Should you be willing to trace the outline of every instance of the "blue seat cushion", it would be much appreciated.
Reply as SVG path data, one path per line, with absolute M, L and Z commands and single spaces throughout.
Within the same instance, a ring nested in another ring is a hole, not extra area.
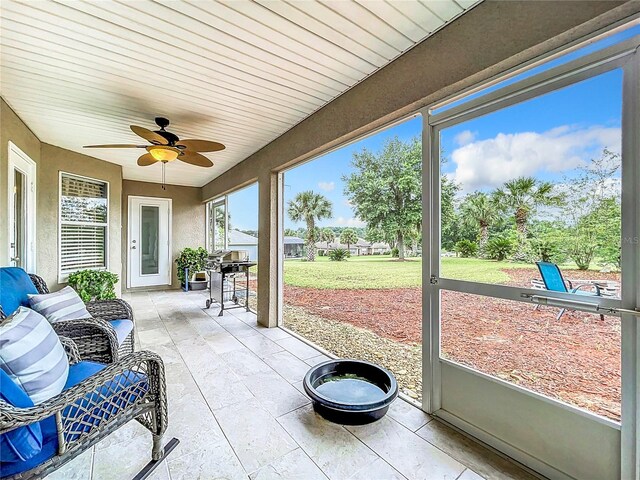
M 55 417 L 52 416 L 36 424 L 41 427 L 43 434 L 43 439 L 45 434 L 47 435 L 46 439 L 43 443 L 39 453 L 24 461 L 5 463 L 4 458 L 0 464 L 0 478 L 5 478 L 23 472 L 30 470 L 34 468 L 53 457 L 57 454 L 58 444 L 56 429 Z
M 43 438 L 39 422 L 30 425 L 21 427 L 4 434 L 0 435 L 0 458 L 4 464 L 6 462 L 19 462 L 27 460 L 38 454 L 42 448 Z M 33 402 L 23 389 L 19 386 L 6 374 L 4 370 L 0 369 L 0 398 L 12 406 L 22 408 L 28 408 L 34 406 Z
M 67 435 L 67 440 L 75 440 L 83 433 L 87 432 L 134 402 L 149 390 L 148 378 L 144 374 L 131 371 L 125 371 L 95 390 L 64 409 L 62 418 L 78 418 L 67 430 L 71 434 Z M 42 448 L 38 454 L 25 461 L 5 463 L 3 458 L 0 464 L 0 478 L 27 471 L 43 463 L 57 454 L 58 444 L 55 417 L 51 416 L 40 423 L 42 434 Z M 88 361 L 82 361 L 70 367 L 65 390 L 73 387 L 89 377 L 98 373 L 104 369 L 105 365 Z
M 89 393 L 64 410 L 63 416 L 67 418 L 79 418 L 68 431 L 73 432 L 68 438 L 72 441 L 110 417 L 129 405 L 148 392 L 149 388 L 148 378 L 144 374 L 127 370 L 108 381 L 99 388 Z M 84 361 L 70 367 L 69 378 L 64 390 L 71 388 L 87 378 L 101 371 L 106 366 L 94 362 Z
M 88 361 L 82 361 L 70 366 L 68 376 L 63 391 L 67 390 L 78 384 L 87 378 L 99 372 L 105 368 L 105 365 L 100 363 Z
M 38 294 L 38 291 L 28 275 L 23 269 L 16 267 L 2 267 L 0 270 L 0 305 L 5 314 L 9 316 L 21 306 L 29 307 L 29 303 L 28 294 Z
M 133 321 L 126 319 L 119 320 L 114 320 L 108 321 L 113 327 L 116 332 L 117 337 L 118 345 L 122 345 L 125 340 L 132 331 L 134 326 Z

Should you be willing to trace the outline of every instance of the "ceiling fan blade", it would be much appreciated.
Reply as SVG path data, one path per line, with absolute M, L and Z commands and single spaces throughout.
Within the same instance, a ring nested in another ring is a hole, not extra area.
M 214 164 L 206 157 L 196 152 L 188 151 L 188 150 L 182 152 L 178 157 L 178 159 L 186 163 L 198 166 L 205 167 L 210 167 Z
M 194 152 L 211 152 L 218 151 L 222 150 L 226 148 L 223 144 L 216 142 L 203 140 L 191 139 L 177 141 L 177 145 L 181 145 Z
M 145 139 L 153 144 L 162 145 L 167 145 L 168 141 L 162 136 L 146 128 L 134 125 L 129 126 L 133 132 L 139 136 Z
M 107 144 L 103 145 L 91 145 L 83 146 L 83 148 L 143 148 L 147 147 L 143 145 L 127 144 Z
M 157 162 L 159 160 L 157 160 L 149 153 L 143 155 L 138 158 L 137 163 L 140 166 L 148 166 L 153 164 Z

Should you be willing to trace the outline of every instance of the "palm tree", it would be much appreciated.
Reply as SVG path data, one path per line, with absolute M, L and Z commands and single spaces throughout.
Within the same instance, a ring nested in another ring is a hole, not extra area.
M 516 254 L 516 258 L 523 258 L 524 254 L 524 247 L 526 243 L 528 221 L 536 212 L 539 207 L 544 206 L 555 206 L 560 205 L 564 197 L 560 194 L 554 193 L 554 185 L 549 182 L 539 181 L 532 177 L 519 177 L 504 184 L 502 188 L 498 189 L 495 193 L 495 198 L 497 202 L 508 209 L 513 210 L 518 237 L 518 248 Z
M 499 213 L 495 200 L 485 193 L 481 192 L 475 192 L 466 196 L 461 206 L 461 213 L 463 222 L 472 227 L 479 229 L 479 249 L 481 253 L 484 253 L 487 242 L 488 242 L 489 230 L 490 225 L 498 219 Z
M 340 236 L 340 243 L 348 245 L 347 246 L 347 250 L 350 251 L 350 245 L 356 243 L 357 243 L 358 239 L 356 232 L 352 229 L 348 228 L 343 230 Z
M 329 244 L 335 240 L 335 234 L 329 227 L 322 229 L 319 234 L 319 241 L 323 241 L 327 243 L 327 252 L 329 249 Z
M 288 215 L 293 222 L 305 221 L 307 228 L 306 242 L 307 250 L 307 261 L 315 261 L 315 251 L 314 244 L 317 234 L 315 225 L 316 220 L 319 220 L 332 217 L 332 204 L 327 198 L 310 190 L 298 193 L 294 199 L 288 202 Z

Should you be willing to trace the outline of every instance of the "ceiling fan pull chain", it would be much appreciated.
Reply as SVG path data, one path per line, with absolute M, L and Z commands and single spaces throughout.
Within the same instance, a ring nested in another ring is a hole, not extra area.
M 165 170 L 166 162 L 162 162 L 162 189 L 165 190 L 166 190 L 165 179 L 166 178 L 165 174 Z

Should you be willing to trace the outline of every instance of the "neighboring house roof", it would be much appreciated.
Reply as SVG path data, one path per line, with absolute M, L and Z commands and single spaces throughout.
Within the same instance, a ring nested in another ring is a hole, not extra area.
M 287 245 L 301 244 L 303 245 L 305 243 L 303 239 L 295 236 L 284 236 L 284 244 Z
M 346 244 L 342 244 L 338 242 L 330 242 L 328 246 L 328 249 L 332 250 L 333 249 L 347 249 L 347 245 Z M 316 242 L 314 246 L 318 249 L 327 249 L 327 242 L 324 242 L 320 241 L 322 242 Z M 355 247 L 355 244 L 352 244 L 351 247 Z
M 229 231 L 228 244 L 231 245 L 258 245 L 258 239 L 253 236 L 240 231 L 238 230 L 232 229 Z
M 377 249 L 385 249 L 389 250 L 392 248 L 386 243 L 380 242 L 376 242 L 371 245 L 372 248 Z
M 362 238 L 358 238 L 358 240 L 355 245 L 359 247 L 370 247 L 371 245 L 371 243 Z

